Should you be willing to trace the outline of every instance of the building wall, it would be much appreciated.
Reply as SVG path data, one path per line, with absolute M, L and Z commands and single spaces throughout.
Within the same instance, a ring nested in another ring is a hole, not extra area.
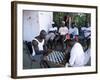
M 43 11 L 39 12 L 39 22 L 40 30 L 44 29 L 44 30 L 48 31 L 48 28 L 52 27 L 53 16 L 53 12 L 48 12 Z
M 44 30 L 48 31 L 48 28 L 52 26 L 51 25 L 53 18 L 53 13 L 52 12 L 48 12 L 40 11 L 42 12 L 38 11 L 24 10 L 23 13 L 23 40 L 30 41 L 36 36 L 40 34 L 38 33 L 42 30 Z
M 38 14 L 37 13 L 39 12 L 35 11 L 31 11 L 25 10 L 23 12 L 23 40 L 31 41 L 37 34 L 38 36 L 39 31 L 39 27 Z

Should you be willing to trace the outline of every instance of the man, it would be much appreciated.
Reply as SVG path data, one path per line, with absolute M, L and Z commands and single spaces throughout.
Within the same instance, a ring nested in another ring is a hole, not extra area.
M 45 30 L 41 30 L 40 34 L 38 35 L 40 36 L 36 36 L 32 41 L 32 47 L 33 51 L 32 56 L 33 60 L 34 60 L 40 63 L 43 58 L 44 57 L 42 56 L 46 54 L 46 49 L 44 41 L 45 42 L 46 31 Z
M 75 23 L 72 23 L 71 27 L 69 29 L 69 34 L 73 35 L 73 38 L 77 41 L 78 41 L 78 37 L 79 33 L 78 29 L 75 25 Z
M 68 35 L 68 29 L 65 25 L 65 21 L 62 21 L 62 24 L 60 28 L 59 29 L 60 38 L 61 40 L 62 48 L 64 51 L 64 42 L 66 35 L 67 33 Z
M 71 47 L 70 54 L 69 63 L 65 65 L 68 66 L 77 67 L 84 66 L 84 60 L 85 56 L 83 55 L 86 53 L 84 53 L 82 45 L 78 42 L 76 42 L 72 37 L 68 40 L 66 41 L 68 41 L 68 45 Z
M 85 39 L 89 39 L 91 36 L 91 28 L 87 22 L 85 25 L 86 26 L 81 28 L 81 29 L 83 32 Z
M 82 45 L 84 46 L 84 50 L 87 46 L 87 44 L 86 43 L 88 39 L 91 39 L 91 26 L 90 28 L 89 23 L 87 23 L 84 25 L 86 26 L 81 28 L 81 32 L 83 36 L 82 37 Z
M 54 22 L 53 21 L 52 25 L 51 29 L 50 27 L 48 33 L 46 37 L 46 41 L 49 47 L 50 44 L 50 48 L 53 49 L 54 45 L 53 44 L 55 36 L 56 38 L 57 27 L 56 27 Z
M 59 29 L 59 31 L 60 35 L 64 36 L 68 33 L 68 29 L 65 25 L 65 21 L 62 21 L 61 26 Z

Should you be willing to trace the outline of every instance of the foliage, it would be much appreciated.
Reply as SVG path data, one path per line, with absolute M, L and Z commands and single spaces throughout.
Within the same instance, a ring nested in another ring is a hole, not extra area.
M 60 25 L 62 20 L 64 20 L 64 16 L 68 16 L 72 17 L 72 21 L 70 22 L 75 22 L 75 23 L 77 27 L 81 27 L 85 26 L 86 23 L 89 23 L 90 25 L 90 21 L 91 15 L 86 13 L 72 13 L 58 12 L 54 12 L 53 15 L 53 19 L 55 23 L 56 23 L 59 28 Z
M 53 15 L 53 19 L 55 23 L 56 23 L 58 27 L 61 25 L 61 20 L 62 22 L 64 15 L 65 17 L 64 13 L 60 12 L 54 12 Z

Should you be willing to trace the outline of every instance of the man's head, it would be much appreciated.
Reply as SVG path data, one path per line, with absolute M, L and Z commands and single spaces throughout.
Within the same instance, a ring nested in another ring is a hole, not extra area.
M 52 27 L 55 27 L 55 22 L 52 22 Z
M 65 25 L 65 21 L 61 21 L 63 22 L 61 23 L 63 28 Z
M 41 30 L 40 34 L 40 38 L 43 39 L 45 39 L 46 35 L 47 34 L 45 30 Z
M 75 23 L 72 23 L 71 26 L 73 29 L 75 27 Z
M 85 27 L 89 28 L 87 27 L 89 27 L 89 23 L 87 21 L 85 24 Z
M 73 34 L 72 36 L 71 34 L 69 39 L 67 39 L 67 44 L 71 47 L 74 45 L 75 41 L 73 38 Z

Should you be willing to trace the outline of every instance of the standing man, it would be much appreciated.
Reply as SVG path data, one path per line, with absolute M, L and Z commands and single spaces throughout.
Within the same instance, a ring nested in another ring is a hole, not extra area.
M 84 28 L 83 26 L 81 29 L 81 30 L 83 37 L 82 44 L 84 47 L 85 49 L 87 46 L 87 44 L 86 43 L 88 39 L 91 39 L 91 26 L 90 28 L 89 23 L 86 23 Z
M 83 31 L 85 39 L 90 39 L 91 35 L 91 26 L 90 28 L 89 23 L 86 23 L 84 28 L 83 26 L 81 29 Z
M 66 35 L 67 33 L 68 35 L 68 29 L 65 25 L 65 21 L 62 21 L 61 27 L 59 29 L 60 38 L 61 40 L 62 48 L 64 51 L 64 42 Z
M 75 25 L 75 23 L 72 23 L 70 28 L 69 29 L 69 34 L 74 36 L 72 37 L 77 41 L 78 41 L 78 37 L 79 33 L 78 29 Z

